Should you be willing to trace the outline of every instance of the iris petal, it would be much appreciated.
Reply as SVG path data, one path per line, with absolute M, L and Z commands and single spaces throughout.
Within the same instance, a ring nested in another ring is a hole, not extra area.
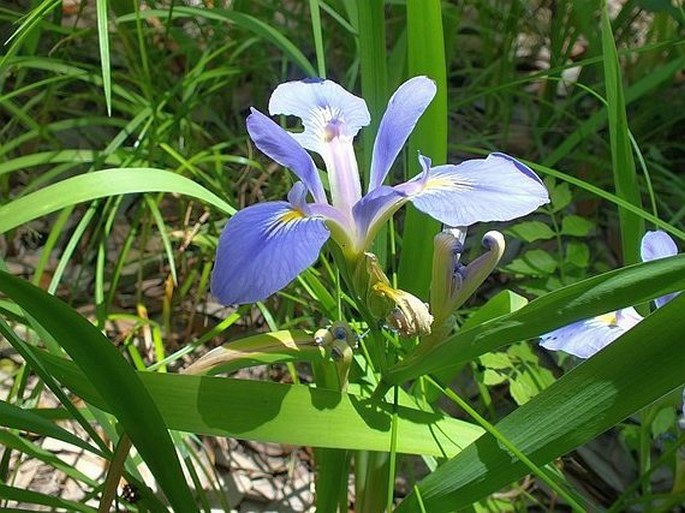
M 641 245 L 641 259 L 645 262 L 676 255 L 678 251 L 676 244 L 668 234 L 662 231 L 648 231 L 643 237 Z
M 539 344 L 549 350 L 560 350 L 581 358 L 589 358 L 615 340 L 643 319 L 632 306 L 610 314 L 607 314 L 590 319 L 576 322 L 542 336 Z
M 322 183 L 315 165 L 311 157 L 290 135 L 271 119 L 255 109 L 251 109 L 251 113 L 247 119 L 247 129 L 256 146 L 264 153 L 280 165 L 291 169 L 296 176 L 306 185 L 316 202 L 326 203 L 326 198 Z
M 434 81 L 424 76 L 419 76 L 411 79 L 402 84 L 392 96 L 381 121 L 374 145 L 370 176 L 369 192 L 382 185 L 391 167 L 422 114 L 434 97 L 437 89 Z
M 431 167 L 428 159 L 422 158 L 423 173 L 406 183 L 396 187 L 398 191 L 406 194 L 418 209 L 447 225 L 454 226 L 468 226 L 477 222 L 498 221 L 505 221 L 529 214 L 540 206 L 549 202 L 548 192 L 541 180 L 533 171 L 513 158 L 503 154 L 493 153 L 485 159 L 475 159 L 466 161 L 458 165 L 446 165 Z
M 316 260 L 321 248 L 329 237 L 329 231 L 321 218 L 307 216 L 305 212 L 284 201 L 256 204 L 237 212 L 228 222 L 220 237 L 211 282 L 211 291 L 223 304 L 244 304 L 262 300 L 283 288 Z
M 334 136 L 349 139 L 354 138 L 362 126 L 368 125 L 370 121 L 370 115 L 364 100 L 350 93 L 336 83 L 329 80 L 315 81 L 294 81 L 281 84 L 274 90 L 269 102 L 269 111 L 271 115 L 280 114 L 296 116 L 302 120 L 305 132 L 292 134 L 304 148 L 321 153 L 322 145 Z M 331 129 L 337 133 L 332 134 Z
M 355 204 L 352 211 L 355 224 L 357 228 L 357 248 L 358 252 L 364 251 L 370 245 L 378 230 L 407 200 L 407 196 L 394 188 L 389 186 L 381 185 L 368 193 Z
M 662 231 L 648 231 L 642 239 L 641 248 L 641 258 L 643 262 L 664 258 L 678 254 L 678 249 L 675 242 L 668 234 Z M 679 293 L 672 293 L 655 299 L 655 303 L 657 307 L 661 307 L 676 296 Z

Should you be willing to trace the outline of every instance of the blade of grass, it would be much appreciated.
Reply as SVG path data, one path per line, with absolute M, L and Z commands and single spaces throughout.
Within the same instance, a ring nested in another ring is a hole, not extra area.
M 0 497 L 6 500 L 12 500 L 24 503 L 37 504 L 53 508 L 64 509 L 71 512 L 93 513 L 97 513 L 95 509 L 80 503 L 47 495 L 37 492 L 13 487 L 0 483 Z
M 73 434 L 32 412 L 0 400 L 0 425 L 12 429 L 20 429 L 60 440 L 66 442 L 90 452 L 103 456 L 103 453 L 97 449 Z
M 4 41 L 4 45 L 11 44 L 4 55 L 0 59 L 0 71 L 6 67 L 11 59 L 18 50 L 24 40 L 30 35 L 32 31 L 42 20 L 47 14 L 62 3 L 61 0 L 44 0 L 39 6 L 31 10 L 26 16 L 22 22 L 8 39 Z
M 69 399 L 50 372 L 36 356 L 36 350 L 17 336 L 4 319 L 0 319 L 0 332 L 22 357 L 30 367 L 41 379 L 55 395 L 70 414 L 72 419 L 76 420 L 99 447 L 102 452 L 106 454 L 109 450 L 105 442 Z
M 170 272 L 175 286 L 179 285 L 178 284 L 175 260 L 170 240 L 167 231 L 166 225 L 158 206 L 158 201 L 153 200 L 149 195 L 145 195 L 146 204 L 152 215 L 156 225 L 168 259 Z
M 111 68 L 109 44 L 108 21 L 108 0 L 96 0 L 97 25 L 100 57 L 102 73 L 102 78 L 106 107 L 108 116 L 111 116 L 112 108 L 111 73 Z
M 601 35 L 604 58 L 603 60 L 611 151 L 613 168 L 614 184 L 617 196 L 636 206 L 641 208 L 641 200 L 634 159 L 631 144 L 626 112 L 620 65 L 609 18 L 607 2 L 603 3 L 601 15 Z M 623 208 L 619 208 L 619 218 L 623 256 L 623 263 L 628 264 L 640 261 L 640 244 L 641 238 L 644 233 L 644 223 L 641 218 Z
M 66 150 L 48 151 L 25 155 L 0 163 L 0 176 L 12 172 L 38 166 L 51 164 L 66 163 L 91 163 L 96 161 L 100 156 L 100 152 L 92 150 L 84 150 L 78 149 L 74 150 L 68 149 Z M 120 155 L 108 155 L 104 162 L 105 164 L 112 165 L 120 165 L 123 161 Z
M 98 486 L 98 482 L 95 476 L 90 476 L 86 475 L 66 462 L 50 451 L 45 449 L 18 435 L 7 430 L 0 430 L 0 443 L 4 448 L 18 451 L 32 458 L 36 459 L 65 474 L 76 481 L 87 485 L 94 488 Z
M 0 234 L 31 220 L 48 214 L 67 206 L 94 199 L 123 194 L 150 192 L 166 192 L 186 195 L 200 199 L 228 214 L 232 214 L 236 211 L 223 200 L 197 183 L 175 173 L 152 168 L 115 168 L 73 177 L 51 185 L 0 207 Z
M 143 11 L 138 14 L 134 13 L 128 15 L 120 16 L 116 19 L 117 24 L 137 21 L 137 17 L 145 19 L 152 17 L 177 19 L 183 17 L 212 19 L 217 21 L 233 23 L 251 31 L 269 41 L 279 48 L 308 76 L 313 77 L 317 76 L 317 72 L 303 53 L 288 39 L 280 33 L 277 29 L 254 17 L 246 14 L 227 9 L 213 9 L 179 6 L 174 6 L 173 12 L 167 9 L 151 9 Z
M 526 465 L 529 471 L 533 473 L 544 482 L 556 493 L 570 505 L 572 510 L 581 513 L 587 510 L 587 504 L 584 508 L 579 502 L 579 498 L 572 495 L 558 483 L 556 478 L 551 475 L 545 470 L 533 462 L 495 427 L 484 418 L 466 401 L 459 396 L 451 389 L 442 387 L 438 382 L 429 377 L 427 381 L 436 388 L 444 395 L 465 411 L 485 429 L 487 433 L 494 437 L 514 456 Z
M 320 78 L 325 79 L 326 77 L 325 53 L 324 48 L 319 1 L 317 0 L 309 0 L 309 4 L 314 42 L 316 55 L 318 75 Z

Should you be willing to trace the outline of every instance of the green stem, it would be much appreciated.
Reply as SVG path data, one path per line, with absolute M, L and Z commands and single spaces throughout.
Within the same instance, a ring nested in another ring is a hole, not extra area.
M 350 456 L 350 451 L 341 449 L 319 448 L 315 451 L 318 472 L 316 480 L 316 510 L 323 512 L 347 511 L 347 497 Z M 332 360 L 326 359 L 313 364 L 314 377 L 317 387 L 344 392 L 347 386 L 348 373 L 352 360 L 352 350 L 347 340 L 335 339 L 329 348 Z

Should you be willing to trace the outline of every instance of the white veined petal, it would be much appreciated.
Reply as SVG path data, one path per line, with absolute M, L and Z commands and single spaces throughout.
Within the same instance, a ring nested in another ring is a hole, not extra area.
M 618 311 L 602 315 L 589 319 L 576 322 L 551 332 L 540 337 L 540 345 L 550 350 L 560 350 L 583 359 L 589 358 L 618 338 L 643 319 L 633 308 L 629 307 Z

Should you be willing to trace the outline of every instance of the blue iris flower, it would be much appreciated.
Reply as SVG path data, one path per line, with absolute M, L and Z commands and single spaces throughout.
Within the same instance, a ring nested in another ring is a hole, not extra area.
M 581 358 L 589 358 L 615 340 L 644 319 L 632 306 L 589 319 L 579 321 L 558 329 L 542 336 L 539 344 L 550 350 L 560 350 Z M 644 262 L 676 255 L 678 251 L 676 244 L 670 236 L 662 231 L 648 231 L 641 241 L 641 258 Z M 660 307 L 678 294 L 674 293 L 655 299 L 655 306 Z
M 364 100 L 350 93 L 333 81 L 292 81 L 277 86 L 269 101 L 269 114 L 294 116 L 301 119 L 304 130 L 298 133 L 288 132 L 255 108 L 247 118 L 247 129 L 257 148 L 281 165 L 290 169 L 298 178 L 285 201 L 259 203 L 241 210 L 230 219 L 221 235 L 211 282 L 211 291 L 223 304 L 243 304 L 262 300 L 281 289 L 316 260 L 324 244 L 331 239 L 338 245 L 348 264 L 358 262 L 383 224 L 405 203 L 412 202 L 417 209 L 450 226 L 468 226 L 477 222 L 510 220 L 527 214 L 549 201 L 548 192 L 539 177 L 530 169 L 510 156 L 495 152 L 484 159 L 469 160 L 457 165 L 432 166 L 429 158 L 419 155 L 421 173 L 406 182 L 395 186 L 383 185 L 389 171 L 419 119 L 436 94 L 435 82 L 421 75 L 404 82 L 392 96 L 380 124 L 373 150 L 369 182 L 364 195 L 352 141 L 361 128 L 369 124 L 370 116 Z M 325 165 L 328 181 L 327 195 L 315 164 L 307 150 L 319 154 Z

